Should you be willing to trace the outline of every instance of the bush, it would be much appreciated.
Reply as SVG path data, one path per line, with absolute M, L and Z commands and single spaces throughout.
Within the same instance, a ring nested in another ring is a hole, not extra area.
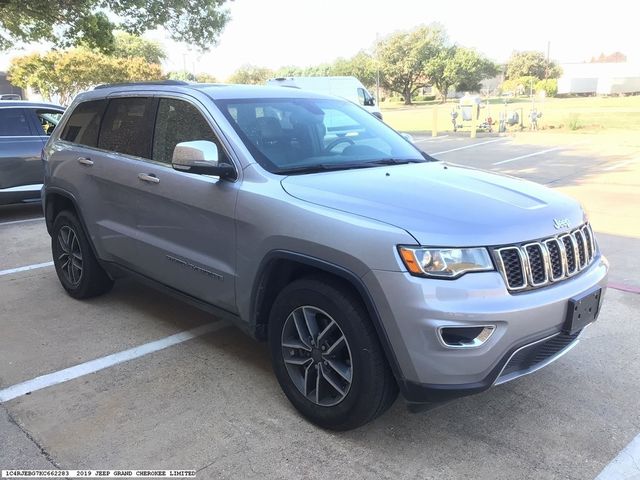
M 573 131 L 577 130 L 583 127 L 578 114 L 572 114 L 569 116 L 568 123 L 568 128 Z
M 541 80 L 536 83 L 535 88 L 536 93 L 540 93 L 540 92 L 544 91 L 547 97 L 553 97 L 557 95 L 558 86 L 557 83 L 557 79 L 549 79 L 545 80 Z
M 532 83 L 535 87 L 539 81 L 536 77 L 529 76 L 525 76 L 514 79 L 505 80 L 499 88 L 502 93 L 512 93 L 515 95 L 529 95 Z
M 436 97 L 435 95 L 418 95 L 412 98 L 415 101 L 422 102 L 433 101 L 437 98 Z

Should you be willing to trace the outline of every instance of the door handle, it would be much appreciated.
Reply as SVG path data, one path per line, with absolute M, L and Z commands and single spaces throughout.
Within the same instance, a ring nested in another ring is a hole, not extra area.
M 94 164 L 94 163 L 90 158 L 84 157 L 78 157 L 77 160 L 79 163 L 85 166 L 93 166 Z
M 156 184 L 160 183 L 160 179 L 153 174 L 139 173 L 138 178 L 143 181 Z

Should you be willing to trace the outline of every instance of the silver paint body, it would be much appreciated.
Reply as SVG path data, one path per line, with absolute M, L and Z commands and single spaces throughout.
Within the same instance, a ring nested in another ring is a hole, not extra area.
M 272 251 L 281 250 L 298 253 L 342 267 L 360 278 L 372 297 L 404 379 L 419 383 L 454 385 L 481 381 L 513 347 L 559 332 L 565 318 L 568 300 L 598 285 L 606 286 L 608 264 L 598 251 L 592 265 L 573 278 L 545 288 L 511 295 L 498 271 L 467 274 L 455 280 L 438 280 L 410 276 L 398 255 L 397 245 L 461 246 L 495 246 L 538 239 L 562 233 L 554 227 L 554 218 L 568 219 L 573 228 L 586 220 L 577 201 L 535 183 L 437 162 L 320 173 L 285 177 L 267 172 L 253 158 L 212 99 L 283 97 L 283 88 L 223 86 L 144 86 L 101 89 L 79 95 L 61 122 L 62 126 L 79 101 L 115 96 L 147 95 L 180 97 L 197 106 L 210 123 L 236 167 L 238 180 L 229 181 L 175 171 L 168 165 L 61 142 L 56 129 L 45 149 L 46 189 L 61 189 L 76 199 L 97 254 L 104 261 L 117 262 L 158 281 L 237 314 L 246 323 L 252 319 L 251 297 L 261 261 Z M 439 343 L 436 333 L 439 326 L 464 326 L 494 324 L 497 329 L 486 343 L 475 349 L 450 349 Z M 286 91 L 287 97 L 323 97 L 293 89 Z M 140 181 L 139 173 L 156 175 L 161 181 L 156 184 Z M 78 163 L 77 157 L 91 157 L 92 167 Z

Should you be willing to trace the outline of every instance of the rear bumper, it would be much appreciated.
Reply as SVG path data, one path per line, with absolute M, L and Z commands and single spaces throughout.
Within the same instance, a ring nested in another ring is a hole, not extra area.
M 362 278 L 371 292 L 400 372 L 398 380 L 402 392 L 409 403 L 441 402 L 481 392 L 496 384 L 502 383 L 532 372 L 547 365 L 575 346 L 579 337 L 567 338 L 562 329 L 570 299 L 594 288 L 606 288 L 608 262 L 600 255 L 592 265 L 576 276 L 548 287 L 517 294 L 509 294 L 499 273 L 491 272 L 469 274 L 451 282 L 413 277 L 406 273 L 373 271 Z M 455 326 L 469 327 L 488 324 L 496 327 L 492 336 L 481 346 L 473 348 L 447 348 L 438 337 L 438 328 Z M 537 354 L 530 357 L 525 354 L 532 351 Z

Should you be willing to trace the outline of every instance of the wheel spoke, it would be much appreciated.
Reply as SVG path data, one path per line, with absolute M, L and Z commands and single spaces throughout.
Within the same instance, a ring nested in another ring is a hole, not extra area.
M 351 368 L 347 365 L 340 362 L 335 359 L 325 358 L 324 360 L 326 361 L 328 366 L 339 375 L 346 381 L 350 383 L 352 380 L 352 372 Z
M 285 358 L 284 361 L 285 363 L 293 365 L 301 366 L 307 363 L 311 363 L 313 362 L 311 358 L 305 358 L 293 357 L 291 358 Z
M 313 383 L 314 385 L 313 376 L 315 371 L 317 376 L 317 371 L 314 367 L 313 362 L 310 362 L 305 369 L 304 376 L 304 380 L 303 378 L 304 384 L 303 393 L 307 398 L 312 390 Z
M 336 324 L 332 319 L 329 324 L 318 334 L 318 338 L 317 341 L 319 345 L 321 343 L 325 336 Z
M 321 370 L 321 366 L 318 364 L 316 364 L 316 386 L 315 391 L 316 403 L 320 405 L 320 391 L 321 377 L 322 377 L 319 371 L 320 368 Z
M 344 336 L 342 334 L 327 350 L 324 355 L 331 355 L 343 345 L 346 345 L 346 341 Z
M 305 322 L 307 329 L 309 332 L 311 337 L 317 345 L 318 330 L 319 330 L 317 319 L 316 316 L 318 312 L 307 307 L 303 307 L 302 310 L 304 317 Z
M 322 375 L 322 377 L 334 388 L 343 398 L 346 393 L 344 389 L 334 380 L 328 372 L 327 373 L 321 364 L 320 369 L 320 371 Z
M 310 335 L 307 329 L 305 321 L 303 316 L 300 310 L 297 310 L 292 313 L 293 320 L 300 342 L 301 341 L 310 351 L 311 347 L 309 340 Z
M 311 351 L 311 348 L 302 342 L 302 341 L 294 339 L 283 340 L 282 345 L 283 347 L 291 349 L 291 348 L 296 349 L 302 349 L 306 351 Z

